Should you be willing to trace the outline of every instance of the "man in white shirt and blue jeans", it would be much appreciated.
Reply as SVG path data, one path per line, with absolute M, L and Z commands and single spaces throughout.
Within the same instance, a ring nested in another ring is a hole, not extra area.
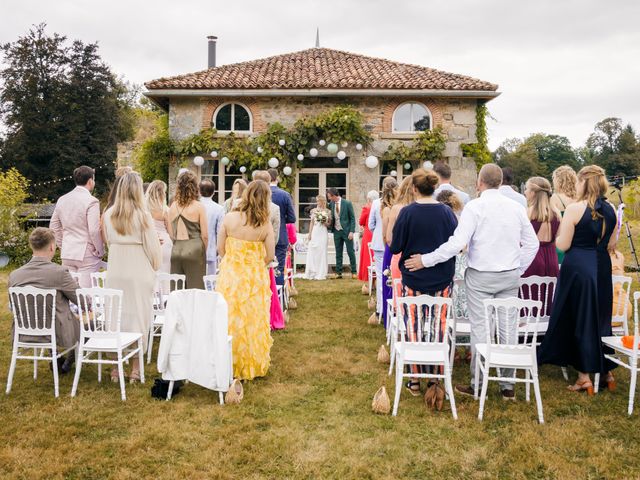
M 456 392 L 473 396 L 475 380 L 476 344 L 486 342 L 484 299 L 517 297 L 520 277 L 532 262 L 538 250 L 539 242 L 526 213 L 520 204 L 501 194 L 498 190 L 502 182 L 502 171 L 496 164 L 486 164 L 480 171 L 476 187 L 481 195 L 467 204 L 462 212 L 458 227 L 448 241 L 431 253 L 414 255 L 405 262 L 405 266 L 412 271 L 430 267 L 454 257 L 466 246 L 468 247 L 468 267 L 465 273 L 465 282 L 469 320 L 471 325 L 471 385 L 456 385 Z M 498 332 L 502 340 L 517 342 L 517 319 L 515 315 L 508 319 L 506 330 Z M 514 382 L 499 382 L 504 400 L 515 400 Z M 513 370 L 503 368 L 502 376 L 506 377 L 514 375 Z

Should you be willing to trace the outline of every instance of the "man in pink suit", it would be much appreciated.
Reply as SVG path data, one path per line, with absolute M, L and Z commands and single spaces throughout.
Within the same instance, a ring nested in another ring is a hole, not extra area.
M 100 226 L 100 209 L 98 200 L 91 193 L 95 186 L 95 173 L 93 169 L 87 166 L 80 166 L 74 170 L 73 178 L 76 185 L 75 189 L 59 198 L 50 222 L 50 227 L 54 232 L 57 244 L 61 250 L 62 265 L 67 267 L 69 271 L 80 273 L 79 286 L 84 287 L 91 287 L 90 273 L 99 271 L 102 265 L 102 257 L 104 253 L 104 246 Z

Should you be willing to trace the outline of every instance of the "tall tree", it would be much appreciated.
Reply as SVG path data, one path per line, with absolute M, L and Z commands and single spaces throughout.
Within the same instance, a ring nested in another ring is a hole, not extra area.
M 547 176 L 549 172 L 544 164 L 540 162 L 538 152 L 533 143 L 517 139 L 506 139 L 494 153 L 494 160 L 502 167 L 509 167 L 513 170 L 516 184 L 519 185 L 525 182 L 529 178 L 533 176 Z
M 634 176 L 640 174 L 640 143 L 631 125 L 623 126 L 622 119 L 610 117 L 599 122 L 594 126 L 594 131 L 587 140 L 586 145 L 593 163 L 603 167 L 609 176 Z
M 540 133 L 536 133 L 528 137 L 524 142 L 531 145 L 536 149 L 538 156 L 538 161 L 543 164 L 548 172 L 552 172 L 557 168 L 564 165 L 568 165 L 575 169 L 579 164 L 575 153 L 568 138 L 564 136 Z
M 48 198 L 54 200 L 73 186 L 72 180 L 46 184 L 42 183 L 70 176 L 74 168 L 82 164 L 101 168 L 98 172 L 98 193 L 106 188 L 106 182 L 101 182 L 100 177 L 110 177 L 113 173 L 117 142 L 126 139 L 131 133 L 129 109 L 123 86 L 99 57 L 97 44 L 85 44 L 76 40 L 69 45 L 65 37 L 57 34 L 47 35 L 44 24 L 40 24 L 14 42 L 0 46 L 6 67 L 0 71 L 0 113 L 8 130 L 0 156 L 0 165 L 4 168 L 15 167 L 32 182 L 32 198 L 37 199 Z

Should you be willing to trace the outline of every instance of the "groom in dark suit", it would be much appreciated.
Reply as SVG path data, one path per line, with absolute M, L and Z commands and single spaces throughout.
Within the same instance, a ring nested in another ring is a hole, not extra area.
M 329 225 L 329 231 L 333 233 L 333 237 L 336 251 L 336 268 L 337 278 L 342 278 L 343 260 L 343 247 L 346 246 L 350 262 L 351 272 L 353 278 L 357 278 L 356 259 L 354 249 L 353 240 L 356 222 L 353 207 L 350 201 L 341 198 L 336 188 L 331 188 L 327 190 L 327 197 L 331 203 L 331 221 Z

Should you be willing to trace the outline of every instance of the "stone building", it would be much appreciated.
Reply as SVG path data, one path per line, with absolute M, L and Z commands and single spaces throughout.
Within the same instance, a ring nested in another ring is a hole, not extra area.
M 321 147 L 319 156 L 305 158 L 302 168 L 293 173 L 296 177 L 294 195 L 301 233 L 307 231 L 309 211 L 315 196 L 329 187 L 336 187 L 353 202 L 357 213 L 364 203 L 369 190 L 378 189 L 382 177 L 394 173 L 400 179 L 421 163 L 419 159 L 406 165 L 381 162 L 375 170 L 365 167 L 365 158 L 369 155 L 381 156 L 392 141 L 411 141 L 421 130 L 441 126 L 448 137 L 443 156 L 453 170 L 453 183 L 470 192 L 475 186 L 476 170 L 474 160 L 463 156 L 460 144 L 476 142 L 476 108 L 479 102 L 485 102 L 499 95 L 497 85 L 466 76 L 444 72 L 433 69 L 324 48 L 316 48 L 235 64 L 215 66 L 215 37 L 209 37 L 209 68 L 203 71 L 147 82 L 145 95 L 169 112 L 169 127 L 172 138 L 181 139 L 209 127 L 215 127 L 221 136 L 233 131 L 238 136 L 258 134 L 265 131 L 269 123 L 278 122 L 288 127 L 301 117 L 317 115 L 320 111 L 340 105 L 349 105 L 360 111 L 365 119 L 365 127 L 375 139 L 367 149 L 357 150 L 353 144 L 342 148 L 348 157 L 340 161 Z M 222 201 L 229 196 L 233 181 L 242 175 L 237 166 L 224 168 L 217 159 L 206 155 L 203 167 L 191 166 L 201 178 L 211 177 L 219 188 L 217 200 Z M 176 172 L 172 169 L 169 182 L 174 183 Z

